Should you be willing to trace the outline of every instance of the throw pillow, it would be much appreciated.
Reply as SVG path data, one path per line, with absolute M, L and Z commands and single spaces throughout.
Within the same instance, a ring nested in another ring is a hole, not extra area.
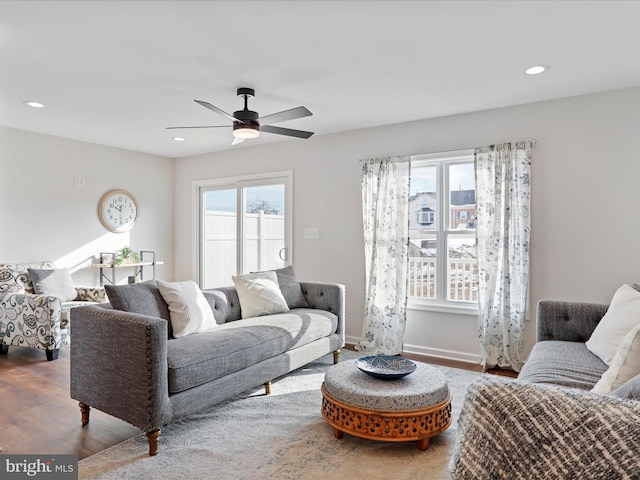
M 611 362 L 609 369 L 602 375 L 601 379 L 597 382 L 592 391 L 596 393 L 609 394 L 640 373 L 640 324 L 631 330 L 623 339 L 616 352 Z
M 298 308 L 308 308 L 309 305 L 302 291 L 300 284 L 295 275 L 294 268 L 290 265 L 280 269 L 273 270 L 276 274 L 279 287 L 289 309 Z
M 625 399 L 640 400 L 640 373 L 625 383 L 619 388 L 612 392 L 612 396 L 614 396 Z
M 77 296 L 77 292 L 70 274 L 67 268 L 53 269 L 37 269 L 29 268 L 28 273 L 31 279 L 35 293 L 41 295 L 54 296 L 60 298 L 60 302 L 69 302 L 75 300 Z
M 57 269 L 56 265 L 52 262 L 48 261 L 40 261 L 42 262 L 29 263 L 0 264 L 0 293 L 33 294 L 34 290 L 31 278 L 28 273 L 28 268 L 41 269 Z
M 587 349 L 600 358 L 605 364 L 610 365 L 618 346 L 625 336 L 636 326 L 640 324 L 640 293 L 628 285 L 623 285 L 616 292 L 606 313 L 594 330 L 586 345 Z
M 199 287 L 193 281 L 173 282 L 166 282 L 158 280 L 156 282 L 162 296 L 168 306 L 169 314 L 174 337 L 177 338 L 192 334 L 209 330 L 217 327 L 213 312 Z
M 281 292 L 278 284 L 276 272 L 272 271 L 266 271 L 231 277 L 237 290 L 241 308 L 242 319 L 277 313 L 287 312 L 289 308 L 286 301 Z
M 104 287 L 109 301 L 113 309 L 139 314 L 147 315 L 161 318 L 166 320 L 170 320 L 169 310 L 167 304 L 162 296 L 155 280 L 151 280 L 145 282 L 122 285 L 105 285 Z

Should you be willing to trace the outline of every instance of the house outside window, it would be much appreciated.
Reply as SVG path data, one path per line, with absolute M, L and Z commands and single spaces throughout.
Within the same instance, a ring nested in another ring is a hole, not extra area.
M 473 150 L 460 151 L 412 156 L 411 176 L 410 225 L 409 307 L 419 309 L 473 313 L 477 312 L 478 276 L 476 253 L 475 222 L 476 218 L 474 161 Z

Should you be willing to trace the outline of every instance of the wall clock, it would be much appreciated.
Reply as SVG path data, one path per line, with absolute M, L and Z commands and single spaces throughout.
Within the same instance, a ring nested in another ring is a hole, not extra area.
M 139 212 L 139 206 L 134 196 L 130 193 L 124 190 L 118 189 L 108 190 L 101 198 L 98 207 L 98 212 L 99 218 L 104 227 L 113 232 L 120 233 L 130 230 L 135 224 L 138 218 Z

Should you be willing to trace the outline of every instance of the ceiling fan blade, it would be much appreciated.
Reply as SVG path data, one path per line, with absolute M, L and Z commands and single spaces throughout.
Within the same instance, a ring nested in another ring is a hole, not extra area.
M 221 115 L 229 120 L 233 122 L 239 122 L 244 124 L 245 122 L 239 119 L 238 119 L 224 111 L 207 102 L 198 100 L 193 100 L 197 103 Z
M 267 125 L 264 126 L 260 125 L 260 131 L 270 133 L 289 136 L 307 139 L 312 136 L 315 132 L 310 132 L 279 127 Z
M 243 138 L 238 137 L 234 137 L 234 141 L 233 139 L 231 146 L 244 142 L 245 139 Z
M 227 126 L 180 126 L 166 127 L 166 129 L 184 129 L 203 128 L 228 128 L 232 126 L 228 125 L 225 125 Z
M 294 119 L 306 117 L 313 115 L 305 106 L 301 106 L 292 109 L 276 113 L 259 118 L 260 125 L 268 125 Z

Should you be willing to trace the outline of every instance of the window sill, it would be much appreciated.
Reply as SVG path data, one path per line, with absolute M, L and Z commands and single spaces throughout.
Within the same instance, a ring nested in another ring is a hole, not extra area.
M 479 313 L 478 309 L 476 305 L 463 305 L 447 303 L 440 303 L 415 299 L 409 299 L 407 305 L 407 309 L 412 310 L 425 311 L 429 311 L 462 315 L 477 316 Z

